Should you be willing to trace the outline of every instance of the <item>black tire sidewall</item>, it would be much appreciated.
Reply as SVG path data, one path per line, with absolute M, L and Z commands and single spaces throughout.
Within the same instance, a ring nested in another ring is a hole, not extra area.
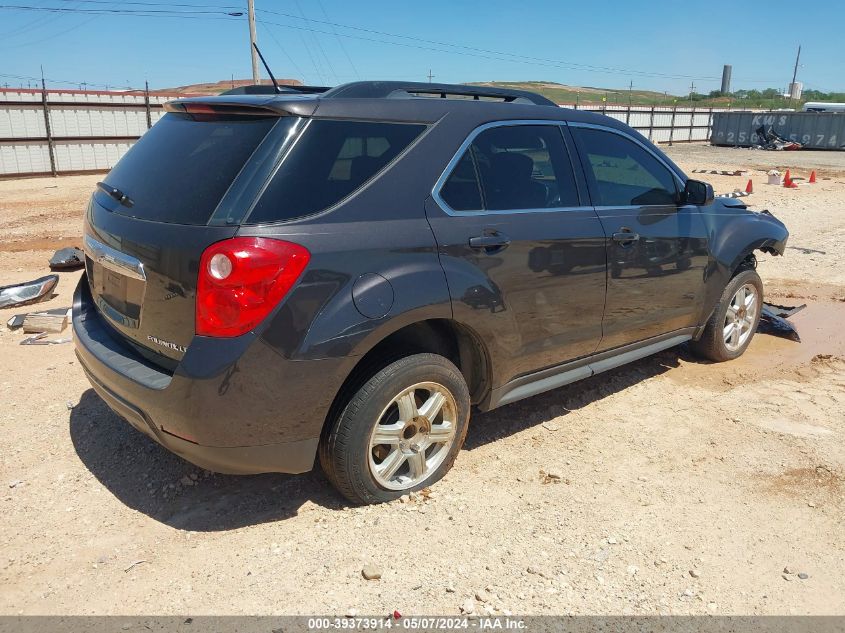
M 341 492 L 354 501 L 370 503 L 389 501 L 408 493 L 431 485 L 443 477 L 451 467 L 464 442 L 469 420 L 470 399 L 465 380 L 459 370 L 446 358 L 433 354 L 417 354 L 393 362 L 370 378 L 350 399 L 337 421 L 336 433 L 345 435 L 344 450 L 348 452 L 342 462 L 345 467 L 339 467 L 338 455 L 328 455 L 333 463 Z M 450 391 L 457 405 L 456 438 L 444 461 L 427 479 L 411 488 L 400 490 L 383 489 L 376 481 L 369 469 L 369 440 L 373 427 L 384 409 L 397 394 L 412 385 L 421 382 L 437 382 Z
M 715 342 L 719 349 L 720 355 L 727 360 L 732 360 L 742 355 L 750 344 L 754 337 L 761 317 L 763 304 L 763 285 L 761 279 L 755 270 L 746 270 L 734 276 L 723 293 L 722 299 L 718 308 L 714 325 L 713 337 L 716 337 Z M 734 351 L 729 350 L 725 344 L 722 332 L 724 326 L 724 322 L 731 299 L 740 287 L 749 283 L 753 284 L 757 290 L 758 306 L 751 334 L 742 346 Z

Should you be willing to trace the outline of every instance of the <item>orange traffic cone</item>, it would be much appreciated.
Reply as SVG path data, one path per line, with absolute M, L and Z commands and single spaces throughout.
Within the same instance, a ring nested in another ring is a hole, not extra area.
M 788 186 L 786 184 L 787 182 L 791 182 L 790 170 L 788 169 L 787 169 L 784 176 L 784 186 Z
M 812 184 L 816 183 L 816 174 L 815 170 L 813 170 L 809 178 L 808 183 Z
M 793 181 L 789 176 L 789 172 L 788 171 L 786 177 L 785 175 L 783 186 L 786 188 L 798 188 L 798 184 Z
M 751 179 L 749 179 L 746 187 L 745 192 L 749 194 L 753 193 L 753 184 Z

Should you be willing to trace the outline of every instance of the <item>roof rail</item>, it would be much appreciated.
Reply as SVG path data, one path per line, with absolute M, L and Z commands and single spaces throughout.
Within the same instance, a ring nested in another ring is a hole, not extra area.
M 273 85 L 257 84 L 236 87 L 220 94 L 222 95 L 241 95 L 245 94 L 256 95 L 266 94 L 270 95 L 277 94 L 316 94 L 323 93 L 331 89 L 329 87 L 305 85 L 280 85 L 278 91 Z
M 363 81 L 344 84 L 328 90 L 323 94 L 323 98 L 411 98 L 417 95 L 437 95 L 445 99 L 449 95 L 472 97 L 476 100 L 483 98 L 497 98 L 509 103 L 531 103 L 536 105 L 557 106 L 554 102 L 543 96 L 529 91 L 470 85 L 391 81 Z

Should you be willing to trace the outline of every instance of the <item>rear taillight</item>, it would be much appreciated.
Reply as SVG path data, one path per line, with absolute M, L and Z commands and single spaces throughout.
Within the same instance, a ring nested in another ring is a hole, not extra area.
M 213 244 L 206 249 L 201 257 L 197 290 L 196 313 L 196 334 L 205 336 L 230 337 L 242 335 L 257 326 L 290 291 L 309 262 L 310 254 L 304 246 L 280 240 L 257 237 L 238 237 Z

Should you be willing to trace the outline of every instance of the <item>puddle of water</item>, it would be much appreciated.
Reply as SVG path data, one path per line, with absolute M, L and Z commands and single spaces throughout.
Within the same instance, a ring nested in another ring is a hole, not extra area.
M 740 383 L 770 378 L 785 371 L 808 363 L 817 356 L 845 357 L 845 336 L 842 331 L 845 326 L 845 302 L 808 302 L 805 309 L 789 319 L 795 326 L 801 338 L 800 343 L 787 339 L 757 332 L 744 355 L 735 360 L 723 363 L 712 363 L 698 362 L 692 359 L 683 361 L 680 369 L 666 373 L 670 380 L 687 385 L 728 388 Z

